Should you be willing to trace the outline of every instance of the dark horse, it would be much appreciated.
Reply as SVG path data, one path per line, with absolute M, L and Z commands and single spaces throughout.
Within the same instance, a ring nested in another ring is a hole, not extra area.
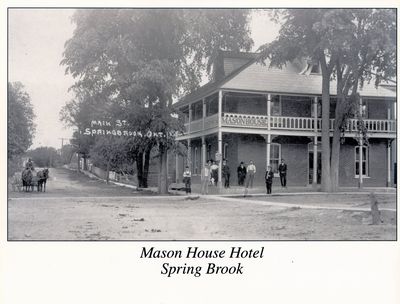
M 33 191 L 34 184 L 33 181 L 33 174 L 31 169 L 29 168 L 27 168 L 22 171 L 22 181 L 23 189 L 26 191 Z
M 42 191 L 45 192 L 46 190 L 46 183 L 49 176 L 49 168 L 48 170 L 47 168 L 42 170 L 37 173 L 37 188 L 39 193 L 39 191 L 42 192 Z

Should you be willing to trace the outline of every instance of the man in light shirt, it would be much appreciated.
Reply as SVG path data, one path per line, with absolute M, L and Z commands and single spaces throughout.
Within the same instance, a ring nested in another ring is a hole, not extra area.
M 183 174 L 183 181 L 185 185 L 185 188 L 186 194 L 190 194 L 191 192 L 191 171 L 189 170 L 189 166 L 186 166 L 185 170 Z
M 254 161 L 250 160 L 249 165 L 247 167 L 247 172 L 246 176 L 247 176 L 246 184 L 246 188 L 250 187 L 249 186 L 249 184 L 251 189 L 253 186 L 254 176 L 256 172 L 256 167 L 253 162 Z
M 210 182 L 211 176 L 210 165 L 211 167 L 211 161 L 208 161 L 203 167 L 201 171 L 201 195 L 208 194 L 208 187 Z

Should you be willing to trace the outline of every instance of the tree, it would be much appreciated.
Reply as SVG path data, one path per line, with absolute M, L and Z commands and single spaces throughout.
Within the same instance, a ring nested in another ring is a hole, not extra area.
M 137 162 L 145 154 L 145 165 L 149 163 L 150 152 L 153 147 L 157 148 L 159 154 L 161 181 L 159 187 L 159 193 L 167 192 L 166 163 L 166 152 L 175 145 L 174 137 L 170 135 L 183 130 L 183 123 L 176 116 L 171 106 L 174 99 L 179 95 L 197 88 L 204 72 L 210 72 L 212 63 L 216 57 L 219 49 L 238 50 L 249 50 L 252 44 L 249 34 L 247 10 L 229 10 L 145 9 L 139 10 L 123 9 L 111 10 L 77 10 L 73 17 L 76 27 L 73 37 L 66 42 L 62 63 L 67 67 L 66 72 L 77 78 L 73 89 L 86 92 L 88 96 L 98 96 L 108 105 L 113 117 L 125 117 L 131 127 L 143 131 L 161 132 L 166 135 L 149 140 L 136 147 Z
M 336 190 L 338 186 L 340 149 L 341 136 L 345 131 L 346 122 L 349 117 L 358 116 L 358 128 L 364 143 L 367 142 L 367 131 L 363 123 L 361 114 L 358 109 L 359 99 L 358 90 L 367 82 L 374 81 L 376 86 L 396 75 L 396 12 L 392 9 L 359 9 L 347 10 L 341 9 L 333 12 L 330 16 L 329 28 L 339 28 L 337 35 L 340 39 L 340 46 L 335 55 L 335 75 L 337 86 L 337 96 L 331 158 L 331 175 L 332 189 Z M 358 175 L 362 182 L 362 174 Z
M 30 97 L 20 82 L 13 83 L 8 83 L 8 118 L 7 122 L 8 130 L 8 144 L 7 148 L 8 154 L 8 159 L 11 159 L 17 156 L 21 156 L 31 146 L 35 130 L 33 107 L 31 103 Z
M 101 137 L 96 141 L 94 145 L 91 149 L 91 157 L 93 161 L 94 165 L 98 166 L 106 170 L 106 182 L 109 183 L 109 174 L 110 170 L 118 170 L 128 161 L 127 157 L 128 153 L 126 153 L 125 149 L 126 145 L 121 138 L 107 137 Z
M 35 166 L 40 167 L 46 167 L 48 168 L 57 166 L 60 162 L 61 160 L 55 148 L 51 147 L 38 147 L 38 148 L 28 151 L 27 154 L 32 160 Z
M 307 58 L 310 62 L 321 66 L 322 78 L 322 130 L 321 134 L 322 148 L 322 190 L 327 191 L 335 191 L 338 186 L 340 136 L 343 132 L 346 120 L 349 116 L 354 115 L 354 105 L 357 101 L 358 91 L 365 81 L 371 81 L 374 77 L 376 86 L 383 80 L 395 75 L 395 34 L 396 30 L 395 11 L 388 9 L 291 9 L 274 11 L 273 19 L 283 21 L 278 39 L 269 44 L 264 45 L 261 49 L 261 61 L 269 59 L 271 65 L 280 67 L 287 62 L 297 58 L 302 59 Z M 337 80 L 337 99 L 335 111 L 335 126 L 331 152 L 329 128 L 330 90 L 330 82 L 333 78 Z

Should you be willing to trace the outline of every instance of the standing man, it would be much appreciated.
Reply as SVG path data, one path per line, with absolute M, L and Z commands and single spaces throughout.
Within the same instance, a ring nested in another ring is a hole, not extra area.
M 228 188 L 230 187 L 229 183 L 230 177 L 230 169 L 228 165 L 227 166 L 227 161 L 225 158 L 223 161 L 222 174 L 224 181 L 224 188 Z
M 246 177 L 246 167 L 245 167 L 243 162 L 242 161 L 237 169 L 238 183 L 239 186 L 243 186 L 244 185 L 244 181 Z
M 286 188 L 286 182 L 287 166 L 283 159 L 281 159 L 281 162 L 278 168 L 279 173 L 280 177 L 281 185 L 282 187 Z
M 253 184 L 254 176 L 256 172 L 256 168 L 252 160 L 250 160 L 249 165 L 247 167 L 247 173 L 246 188 L 248 188 L 250 184 L 250 189 L 251 188 L 253 188 Z
M 274 174 L 271 169 L 271 166 L 268 166 L 267 169 L 265 176 L 265 180 L 266 184 L 267 194 L 271 194 L 272 192 L 272 186 Z
M 189 170 L 189 166 L 186 166 L 185 170 L 183 174 L 183 181 L 185 185 L 186 194 L 190 194 L 191 192 L 191 171 Z
M 202 169 L 201 174 L 201 195 L 208 194 L 208 188 L 210 181 L 211 177 L 211 173 L 210 169 L 211 161 L 207 161 L 207 162 Z

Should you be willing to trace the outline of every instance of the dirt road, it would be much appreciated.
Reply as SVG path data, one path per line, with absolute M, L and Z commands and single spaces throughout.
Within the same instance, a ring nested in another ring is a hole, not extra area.
M 322 195 L 318 197 L 305 194 L 301 196 L 281 197 L 223 198 L 215 196 L 200 197 L 194 200 L 188 200 L 183 196 L 153 196 L 126 188 L 106 184 L 100 181 L 92 180 L 81 174 L 63 169 L 51 170 L 52 179 L 48 183 L 48 191 L 44 193 L 10 193 L 8 204 L 8 240 L 378 240 L 394 240 L 396 236 L 396 212 L 395 195 L 389 194 L 379 196 L 383 208 L 389 209 L 382 211 L 383 224 L 370 226 L 371 217 L 368 211 L 368 196 L 364 194 L 355 194 L 351 196 L 335 195 Z M 339 208 L 318 208 L 318 206 L 325 207 L 334 206 Z

